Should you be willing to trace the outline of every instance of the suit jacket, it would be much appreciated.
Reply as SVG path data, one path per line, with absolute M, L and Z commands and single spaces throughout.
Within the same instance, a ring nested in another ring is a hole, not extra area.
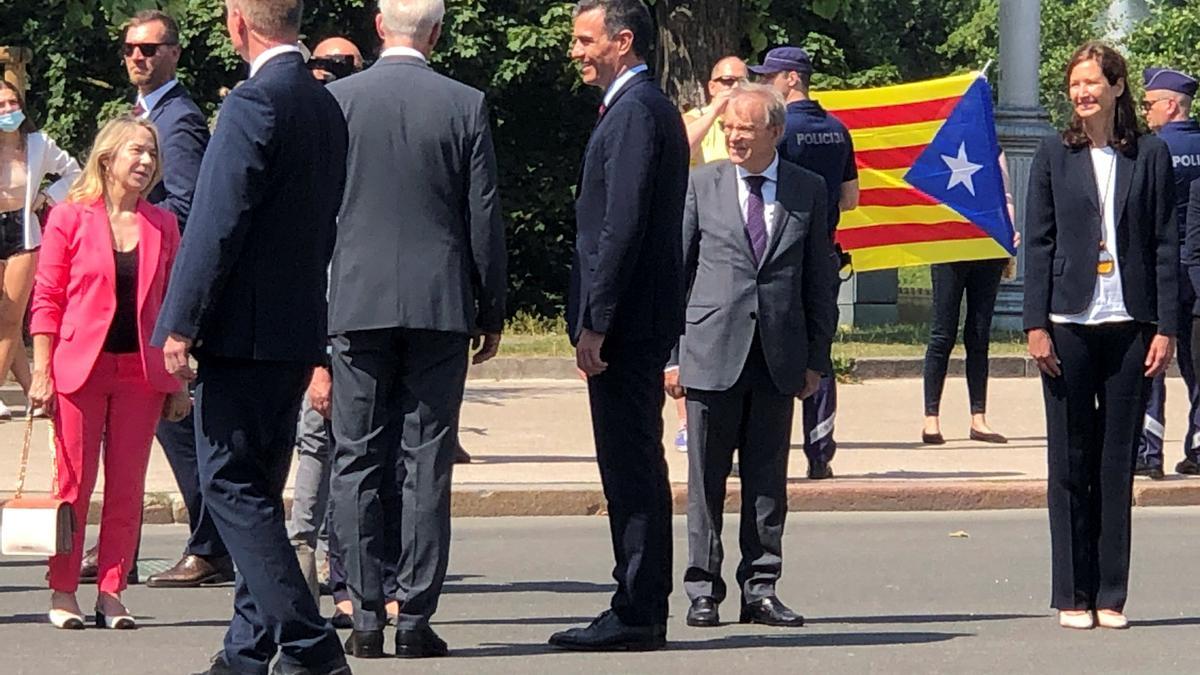
M 1089 148 L 1069 148 L 1058 135 L 1044 138 L 1032 161 L 1026 205 L 1025 236 L 1024 329 L 1048 328 L 1051 313 L 1071 315 L 1085 311 L 1091 302 L 1097 278 L 1097 258 L 1102 229 L 1095 178 Z M 1177 326 L 1179 248 L 1171 158 L 1164 142 L 1152 136 L 1141 136 L 1130 154 L 1117 153 L 1114 205 L 1117 216 L 1117 253 L 1126 312 L 1139 322 L 1156 322 L 1158 334 L 1174 336 Z
M 210 135 L 206 120 L 182 84 L 177 84 L 166 92 L 150 111 L 148 118 L 158 129 L 160 140 L 160 160 L 164 169 L 162 181 L 148 195 L 148 201 L 174 213 L 181 229 L 186 226 L 201 164 Z
M 341 208 L 331 273 L 329 325 L 330 333 L 394 327 L 464 333 L 501 332 L 505 318 L 506 252 L 497 183 L 497 173 L 488 114 L 483 93 L 435 72 L 417 57 L 386 57 L 365 71 L 334 82 L 328 87 L 344 111 L 349 131 L 346 187 Z
M 153 341 L 160 347 L 171 332 L 193 340 L 196 355 L 313 364 L 325 360 L 327 267 L 335 238 L 335 222 L 345 178 L 346 125 L 335 99 L 309 74 L 299 53 L 285 53 L 271 59 L 226 97 L 215 132 L 202 162 L 189 222 Z
M 1181 258 L 1183 271 L 1189 278 L 1181 281 L 1181 283 L 1190 283 L 1196 299 L 1191 310 L 1192 316 L 1200 316 L 1200 295 L 1195 294 L 1200 287 L 1200 179 L 1196 179 L 1189 185 L 1189 197 L 1186 211 L 1184 240 L 1181 244 Z M 1179 321 L 1187 321 L 1191 317 L 1181 316 Z
M 33 132 L 26 137 L 26 186 L 23 212 L 24 234 L 24 244 L 26 249 L 38 248 L 42 240 L 42 228 L 37 216 L 32 207 L 46 177 L 52 174 L 58 178 L 43 190 L 54 204 L 62 203 L 66 199 L 70 186 L 81 173 L 81 169 L 76 161 L 70 154 L 58 147 L 52 139 L 40 132 Z
M 781 159 L 778 166 L 777 200 L 772 231 L 761 263 L 756 265 L 745 229 L 745 218 L 739 201 L 736 168 L 729 160 L 711 163 L 692 171 L 683 220 L 684 275 L 688 283 L 685 330 L 679 349 L 680 382 L 685 388 L 715 391 L 727 390 L 738 381 L 757 332 L 773 382 L 782 393 L 797 394 L 804 390 L 806 369 L 832 374 L 830 348 L 837 325 L 837 261 L 827 227 L 827 196 L 823 178 Z
M 48 217 L 38 263 L 31 307 L 30 332 L 57 337 L 51 367 L 57 390 L 64 393 L 76 392 L 86 382 L 102 350 L 116 311 L 116 275 L 111 232 L 104 201 L 98 199 L 89 204 L 65 203 L 53 208 Z M 141 358 L 145 374 L 152 387 L 163 392 L 178 391 L 180 384 L 165 370 L 162 350 L 150 345 L 149 340 L 161 307 L 180 239 L 176 217 L 170 212 L 139 199 L 137 210 L 139 233 L 137 293 L 137 321 Z
M 647 73 L 635 75 L 618 91 L 592 133 L 585 154 L 576 191 L 577 236 L 568 301 L 568 324 L 574 341 L 584 328 L 607 335 L 609 340 L 636 341 L 651 339 L 677 340 L 683 321 L 683 288 L 680 234 L 690 152 L 681 116 Z

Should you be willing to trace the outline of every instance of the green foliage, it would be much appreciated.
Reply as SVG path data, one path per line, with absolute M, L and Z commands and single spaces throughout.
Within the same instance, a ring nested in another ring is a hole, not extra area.
M 1141 70 L 1147 67 L 1166 66 L 1178 69 L 1196 76 L 1200 76 L 1200 50 L 1196 49 L 1200 42 L 1200 4 L 1193 2 L 1157 2 L 1151 8 L 1151 16 L 1136 27 L 1125 40 L 1130 62 L 1131 74 L 1135 80 L 1135 89 L 1141 92 Z M 1200 112 L 1200 108 L 1193 108 L 1193 114 Z

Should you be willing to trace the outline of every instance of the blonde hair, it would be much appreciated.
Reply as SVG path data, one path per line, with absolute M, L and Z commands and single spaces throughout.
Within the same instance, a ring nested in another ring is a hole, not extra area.
M 139 128 L 149 131 L 154 141 L 156 159 L 151 179 L 141 193 L 144 198 L 157 185 L 162 176 L 160 145 L 157 132 L 153 124 L 142 118 L 127 114 L 110 121 L 102 127 L 93 144 L 82 172 L 70 189 L 66 200 L 76 203 L 89 203 L 105 195 L 107 191 L 105 182 L 106 166 L 120 149 L 132 136 L 134 131 Z

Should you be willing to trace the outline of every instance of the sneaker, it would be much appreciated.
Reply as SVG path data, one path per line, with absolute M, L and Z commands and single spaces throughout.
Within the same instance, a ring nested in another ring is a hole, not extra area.
M 0 401 L 0 421 L 7 421 L 11 420 L 13 416 L 12 412 L 3 401 Z
M 688 449 L 687 442 L 687 431 L 686 427 L 680 427 L 677 432 L 674 443 L 676 451 L 683 453 L 686 453 Z

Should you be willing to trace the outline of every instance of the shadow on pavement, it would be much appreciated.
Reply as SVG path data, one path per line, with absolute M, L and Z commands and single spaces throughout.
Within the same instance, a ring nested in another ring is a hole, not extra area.
M 1200 625 L 1200 617 L 1172 617 L 1174 618 L 1145 620 L 1130 620 L 1129 625 L 1134 628 L 1147 627 L 1191 626 Z
M 540 617 L 468 619 L 444 621 L 440 620 L 434 621 L 434 625 L 526 625 L 533 626 L 537 625 L 564 626 L 590 623 L 596 617 L 592 616 L 568 616 L 564 617 Z
M 472 464 L 486 465 L 499 464 L 552 464 L 573 463 L 596 464 L 595 456 L 528 455 L 489 455 L 479 454 L 473 456 Z
M 1021 619 L 1046 618 L 1050 616 L 1043 614 L 974 614 L 965 613 L 961 614 L 894 615 L 826 617 L 806 618 L 806 624 L 903 624 L 944 623 L 1017 620 Z
M 0 625 L 31 624 L 45 624 L 49 625 L 49 621 L 46 613 L 37 613 L 35 614 L 26 614 L 0 615 Z
M 612 584 L 576 581 L 533 581 L 531 582 L 517 582 L 493 584 L 482 584 L 478 583 L 464 584 L 447 584 L 444 589 L 445 593 L 463 594 L 468 593 L 504 593 L 539 592 L 562 593 L 611 593 L 615 591 L 616 585 Z
M 19 567 L 35 567 L 39 566 L 44 567 L 48 564 L 45 559 L 12 559 L 10 560 L 0 560 L 0 568 Z
M 944 472 L 928 471 L 915 471 L 895 470 L 897 471 L 877 472 L 854 474 L 836 474 L 837 478 L 844 479 L 896 479 L 913 480 L 958 478 L 963 479 L 974 479 L 1016 477 L 1028 476 L 1028 474 L 1017 471 L 961 471 L 957 472 L 951 471 Z
M 4 585 L 0 587 L 0 593 L 26 592 L 48 590 L 43 586 L 10 586 Z
M 707 640 L 697 640 L 667 641 L 667 651 L 728 650 L 763 648 L 832 647 L 875 646 L 907 644 L 926 644 L 946 641 L 961 637 L 974 637 L 971 633 L 913 632 L 883 632 L 879 633 L 846 633 L 790 635 L 739 635 Z M 565 655 L 574 653 L 544 644 L 520 644 L 486 643 L 478 647 L 452 650 L 452 657 L 463 658 L 531 656 L 555 654 Z

